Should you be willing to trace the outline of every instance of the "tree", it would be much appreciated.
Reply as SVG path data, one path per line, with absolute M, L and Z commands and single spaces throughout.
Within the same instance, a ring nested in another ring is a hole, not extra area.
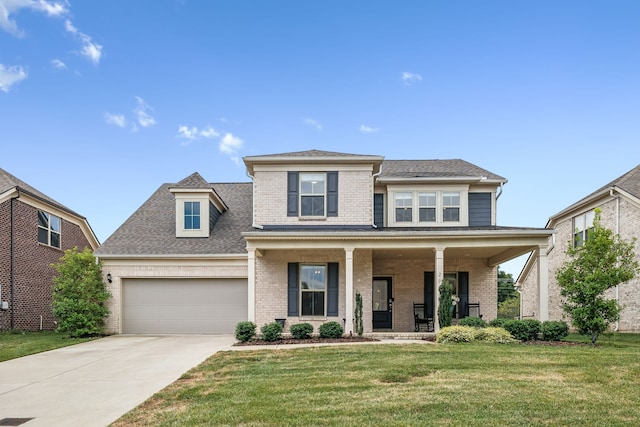
M 511 273 L 507 273 L 504 271 L 498 268 L 498 287 L 498 303 L 503 302 L 511 298 L 515 298 L 520 297 L 518 293 L 515 289 L 513 277 Z
M 104 322 L 109 313 L 106 302 L 111 295 L 102 279 L 102 264 L 98 263 L 89 248 L 85 248 L 81 253 L 77 247 L 71 250 L 66 250 L 58 263 L 52 265 L 59 274 L 53 279 L 53 314 L 58 320 L 58 331 L 68 333 L 70 337 L 96 336 L 104 333 Z
M 622 308 L 615 299 L 607 299 L 603 296 L 605 291 L 631 279 L 639 272 L 639 266 L 633 249 L 635 241 L 628 242 L 601 225 L 601 211 L 596 209 L 593 228 L 588 232 L 588 237 L 581 246 L 575 247 L 571 241 L 566 252 L 569 258 L 556 273 L 556 277 L 562 298 L 564 296 L 563 309 L 569 316 L 574 327 L 583 335 L 589 335 L 594 346 L 600 334 L 606 331 L 610 323 L 619 320 Z
M 453 298 L 452 300 L 454 288 L 452 284 L 446 280 L 443 281 L 439 288 L 438 320 L 440 328 L 451 326 L 452 322 L 453 306 L 452 307 Z

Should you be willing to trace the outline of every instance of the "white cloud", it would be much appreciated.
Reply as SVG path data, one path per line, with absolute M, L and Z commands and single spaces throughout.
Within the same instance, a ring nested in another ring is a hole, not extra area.
M 103 46 L 92 41 L 91 37 L 81 32 L 73 25 L 71 21 L 67 19 L 65 22 L 65 30 L 70 33 L 77 37 L 81 42 L 83 46 L 82 47 L 80 53 L 96 65 L 98 64 L 101 58 Z
M 24 36 L 24 32 L 19 29 L 15 21 L 11 19 L 11 15 L 25 8 L 40 12 L 44 12 L 49 16 L 60 16 L 68 13 L 68 1 L 63 2 L 40 0 L 0 0 L 0 28 L 9 33 L 15 36 L 20 37 Z
M 210 126 L 205 129 L 201 130 L 199 133 L 202 137 L 210 139 L 213 138 L 218 137 L 220 134 L 217 130 Z
M 416 82 L 422 81 L 422 77 L 420 74 L 408 72 L 403 72 L 401 76 L 401 78 L 405 84 L 410 85 Z
M 178 137 L 184 139 L 189 140 L 181 144 L 183 145 L 187 145 L 191 142 L 203 138 L 208 139 L 212 139 L 221 135 L 217 130 L 210 126 L 204 129 L 200 130 L 196 126 L 189 127 L 184 125 L 180 125 L 178 129 Z
M 152 126 L 156 124 L 155 119 L 148 112 L 153 110 L 141 97 L 137 96 L 136 97 L 137 106 L 133 111 L 136 117 L 138 124 L 144 128 Z
M 54 59 L 50 61 L 50 62 L 53 67 L 58 70 L 63 70 L 67 69 L 67 68 L 66 64 L 62 61 L 58 59 Z
M 219 150 L 223 153 L 233 156 L 243 147 L 244 141 L 241 139 L 235 136 L 230 133 L 226 133 L 222 138 L 219 144 Z
M 0 63 L 0 90 L 6 93 L 14 85 L 27 78 L 28 74 L 26 70 L 19 66 L 12 66 L 6 67 Z
M 306 118 L 305 120 L 304 118 L 304 123 L 307 125 L 314 127 L 318 130 L 323 130 L 323 128 L 321 124 L 316 120 L 310 118 Z
M 379 129 L 380 128 L 375 128 L 365 125 L 361 125 L 359 128 L 360 131 L 364 133 L 373 133 L 378 131 Z
M 121 114 L 118 114 L 104 113 L 105 121 L 107 124 L 114 125 L 118 127 L 123 128 L 126 126 L 127 122 L 125 116 Z

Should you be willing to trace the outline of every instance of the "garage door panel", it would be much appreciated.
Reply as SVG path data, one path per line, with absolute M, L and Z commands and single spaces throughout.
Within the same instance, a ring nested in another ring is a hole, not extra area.
M 247 279 L 130 279 L 123 282 L 123 333 L 234 333 L 235 325 L 240 321 L 247 320 Z

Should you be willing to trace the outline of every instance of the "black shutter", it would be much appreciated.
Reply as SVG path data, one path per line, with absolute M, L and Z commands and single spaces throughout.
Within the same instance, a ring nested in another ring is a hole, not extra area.
M 288 172 L 287 193 L 287 216 L 298 216 L 298 205 L 299 193 L 298 176 L 298 172 L 292 172 Z
M 469 226 L 491 226 L 491 193 L 468 193 Z
M 458 294 L 457 296 L 461 299 L 458 303 L 458 308 L 459 316 L 463 317 L 467 317 L 469 312 L 468 308 L 469 290 L 469 272 L 458 272 Z
M 328 275 L 327 298 L 327 316 L 338 316 L 339 298 L 339 263 L 328 263 Z
M 434 311 L 435 303 L 434 299 L 435 293 L 435 279 L 434 272 L 424 272 L 424 293 L 425 315 L 427 317 L 434 317 L 435 309 Z
M 288 263 L 288 316 L 299 316 L 299 270 L 298 263 Z
M 377 228 L 383 228 L 384 224 L 384 194 L 376 193 L 374 196 L 374 223 Z
M 338 217 L 338 174 L 337 170 L 332 172 L 327 172 L 327 217 Z

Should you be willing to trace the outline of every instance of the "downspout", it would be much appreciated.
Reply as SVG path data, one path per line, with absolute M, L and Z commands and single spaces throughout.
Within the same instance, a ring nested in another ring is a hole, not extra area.
M 255 211 L 255 201 L 254 192 L 252 188 L 252 228 L 261 229 L 263 229 L 263 226 L 255 223 L 253 220 L 255 218 L 253 218 Z M 248 167 L 246 170 L 246 174 L 252 181 L 252 187 L 255 183 L 254 176 L 250 174 Z
M 620 198 L 617 196 L 615 196 L 616 204 L 616 213 L 615 218 L 616 222 L 615 227 L 615 234 L 618 235 L 619 233 L 619 228 L 620 206 Z M 615 290 L 615 295 L 616 303 L 619 304 L 619 285 L 616 285 Z M 618 332 L 619 328 L 619 320 L 615 322 L 614 332 Z M 614 190 L 613 187 L 610 191 L 610 196 L 614 198 Z
M 9 275 L 10 285 L 10 330 L 14 330 L 15 318 L 15 279 L 14 255 L 15 247 L 14 215 L 14 200 L 20 197 L 20 191 L 19 187 L 16 187 L 17 195 L 10 199 L 10 271 Z
M 376 179 L 382 172 L 382 163 L 380 166 L 379 172 L 372 175 L 372 195 L 374 196 L 372 202 L 372 226 L 375 230 L 379 227 L 375 224 L 375 183 Z
M 496 201 L 498 200 L 503 192 L 503 187 L 504 183 L 502 181 L 500 184 L 499 191 L 496 196 Z

